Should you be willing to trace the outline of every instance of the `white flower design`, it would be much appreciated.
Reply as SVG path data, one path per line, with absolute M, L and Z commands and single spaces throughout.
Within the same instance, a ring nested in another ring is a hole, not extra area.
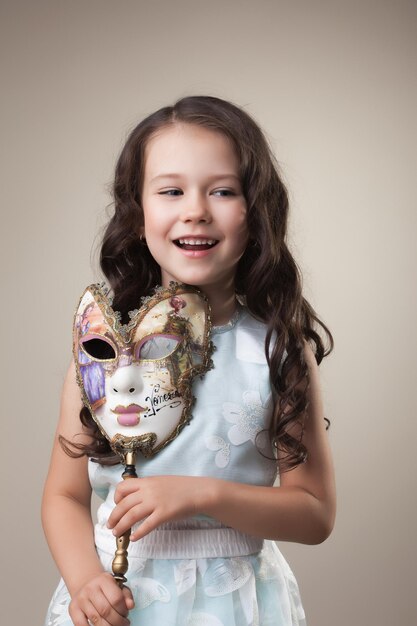
M 258 572 L 258 576 L 260 580 L 264 582 L 273 580 L 277 579 L 281 576 L 281 572 L 278 561 L 275 557 L 270 551 L 265 551 L 261 554 L 260 561 L 260 566 Z
M 230 444 L 225 441 L 222 437 L 218 436 L 211 436 L 206 438 L 206 446 L 209 450 L 216 451 L 215 460 L 216 465 L 220 468 L 224 468 L 228 465 L 230 458 Z
M 228 438 L 233 445 L 241 445 L 249 441 L 255 444 L 256 435 L 265 427 L 264 422 L 266 413 L 266 409 L 263 405 L 258 391 L 245 391 L 243 394 L 243 405 L 239 405 L 235 403 L 227 402 L 223 403 L 223 416 L 229 423 L 235 424 L 228 430 Z
M 193 612 L 186 626 L 224 626 L 223 622 L 213 615 L 203 612 Z
M 171 600 L 171 595 L 168 589 L 158 581 L 151 578 L 142 577 L 137 581 L 131 583 L 131 588 L 135 598 L 136 607 L 143 609 L 156 601 L 167 603 Z
M 203 577 L 204 590 L 207 596 L 214 597 L 225 595 L 231 593 L 244 586 L 250 578 L 253 573 L 252 567 L 246 560 L 239 558 L 228 558 L 226 559 L 214 559 L 209 565 Z
M 259 626 L 259 615 L 256 591 L 255 576 L 251 576 L 247 581 L 244 586 L 239 589 L 239 596 L 242 609 L 246 619 L 247 624 L 251 626 Z
M 196 569 L 194 560 L 181 560 L 178 564 L 174 566 L 174 577 L 178 596 L 184 593 L 188 590 L 194 587 L 196 583 Z

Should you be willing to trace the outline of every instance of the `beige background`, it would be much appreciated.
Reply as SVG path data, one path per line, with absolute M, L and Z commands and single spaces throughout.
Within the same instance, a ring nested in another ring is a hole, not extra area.
M 332 420 L 331 439 L 336 463 L 339 507 L 336 529 L 326 544 L 313 547 L 284 544 L 282 548 L 299 579 L 310 626 L 386 626 L 417 623 L 415 591 L 416 571 L 416 298 L 414 273 L 416 224 L 416 2 L 403 0 L 193 1 L 74 0 L 34 1 L 1 1 L 2 92 L 1 139 L 3 185 L 1 224 L 3 345 L 8 358 L 3 360 L 2 424 L 4 469 L 2 521 L 2 624 L 39 626 L 58 576 L 44 540 L 39 519 L 39 506 L 58 409 L 60 387 L 70 356 L 72 313 L 83 286 L 99 277 L 90 255 L 95 237 L 103 224 L 114 163 L 128 130 L 145 114 L 186 94 L 204 93 L 228 98 L 244 106 L 263 126 L 283 168 L 292 198 L 291 242 L 305 273 L 306 293 L 335 333 L 336 351 L 322 369 L 326 412 Z

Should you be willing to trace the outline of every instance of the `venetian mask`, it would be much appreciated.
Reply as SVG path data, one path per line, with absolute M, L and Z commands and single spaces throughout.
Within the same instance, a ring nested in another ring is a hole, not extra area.
M 211 366 L 210 315 L 206 298 L 196 288 L 171 283 L 168 288 L 157 288 L 154 295 L 143 300 L 140 308 L 129 313 L 129 324 L 121 324 L 119 313 L 113 310 L 105 288 L 98 284 L 87 288 L 81 298 L 74 320 L 74 355 L 78 382 L 82 391 L 83 399 L 93 418 L 116 452 L 123 454 L 127 450 L 138 449 L 146 456 L 151 456 L 177 436 L 181 429 L 189 420 L 193 402 L 192 383 L 195 376 L 204 374 Z

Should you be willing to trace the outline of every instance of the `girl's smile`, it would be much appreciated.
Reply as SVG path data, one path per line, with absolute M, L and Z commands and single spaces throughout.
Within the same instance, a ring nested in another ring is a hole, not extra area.
M 214 239 L 207 239 L 207 237 L 195 235 L 197 236 L 185 237 L 181 238 L 173 242 L 185 252 L 201 252 L 209 250 L 219 242 Z
M 166 285 L 172 280 L 201 287 L 209 295 L 213 292 L 234 292 L 234 280 L 237 264 L 246 247 L 248 236 L 246 217 L 246 201 L 243 195 L 239 177 L 238 160 L 231 142 L 221 134 L 196 125 L 179 123 L 164 128 L 149 140 L 146 150 L 146 161 L 142 193 L 142 203 L 144 214 L 144 233 L 150 252 L 161 268 L 162 284 Z

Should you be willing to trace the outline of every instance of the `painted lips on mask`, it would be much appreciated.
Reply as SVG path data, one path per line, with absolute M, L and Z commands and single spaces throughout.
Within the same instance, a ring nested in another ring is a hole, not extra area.
M 128 405 L 130 406 L 123 406 L 119 405 L 111 411 L 116 414 L 118 423 L 122 426 L 135 426 L 139 424 L 140 420 L 139 413 L 143 413 L 147 409 L 139 405 L 133 404 Z

